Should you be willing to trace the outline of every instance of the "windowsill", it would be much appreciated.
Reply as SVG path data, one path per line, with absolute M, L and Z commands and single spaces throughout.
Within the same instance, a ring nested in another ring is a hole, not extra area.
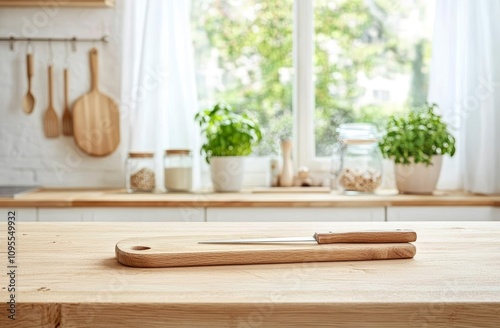
M 21 195 L 15 198 L 0 198 L 0 207 L 9 208 L 38 207 L 193 207 L 317 207 L 367 207 L 390 206 L 493 206 L 500 207 L 500 195 L 486 196 L 469 194 L 456 191 L 437 191 L 432 195 L 398 195 L 396 190 L 382 190 L 376 194 L 352 196 L 344 195 L 337 192 L 325 193 L 252 193 L 250 189 L 237 193 L 216 193 L 204 191 L 189 193 L 151 193 L 129 194 L 121 189 L 51 189 L 47 188 Z

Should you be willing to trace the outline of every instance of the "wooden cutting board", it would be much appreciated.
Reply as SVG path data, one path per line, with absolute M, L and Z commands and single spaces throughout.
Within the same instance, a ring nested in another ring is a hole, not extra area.
M 89 155 L 94 156 L 105 156 L 110 154 L 118 147 L 120 140 L 119 117 L 119 109 L 115 102 L 109 97 L 99 91 L 98 86 L 98 52 L 96 48 L 90 49 L 91 90 L 77 100 L 73 108 L 73 126 L 75 142 L 80 149 Z
M 400 259 L 406 259 L 414 257 L 417 248 L 411 243 L 361 244 L 324 244 L 320 245 L 315 243 L 259 244 L 197 244 L 198 240 L 186 237 L 165 237 L 137 238 L 131 238 L 123 240 L 117 243 L 115 249 L 116 259 L 124 265 L 133 267 L 150 268 L 223 265 L 252 264 L 292 263 L 315 262 L 350 261 Z

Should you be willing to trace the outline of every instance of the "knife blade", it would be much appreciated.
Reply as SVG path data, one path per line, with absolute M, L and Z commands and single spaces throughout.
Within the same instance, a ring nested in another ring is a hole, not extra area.
M 396 229 L 392 230 L 379 230 L 363 231 L 341 232 L 316 233 L 311 237 L 290 237 L 268 238 L 234 239 L 201 241 L 197 244 L 249 244 L 272 243 L 303 243 L 305 242 L 321 244 L 342 243 L 404 243 L 416 241 L 417 235 L 415 231 L 407 229 Z

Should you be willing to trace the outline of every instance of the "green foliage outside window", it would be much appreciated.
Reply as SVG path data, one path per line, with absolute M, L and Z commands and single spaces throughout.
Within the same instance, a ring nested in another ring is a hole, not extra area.
M 415 42 L 398 37 L 390 24 L 392 15 L 406 16 L 413 9 L 424 10 L 424 1 L 416 1 L 413 8 L 405 7 L 400 0 L 315 0 L 315 51 L 314 62 L 316 111 L 315 116 L 316 155 L 328 156 L 337 136 L 335 130 L 339 124 L 350 122 L 372 122 L 382 128 L 388 116 L 404 107 L 422 105 L 426 102 L 427 78 L 426 67 L 430 57 L 429 41 L 423 38 Z M 207 76 L 199 76 L 199 85 L 215 85 L 210 98 L 209 91 L 201 87 L 199 91 L 202 104 L 205 108 L 215 101 L 223 101 L 237 108 L 248 108 L 255 114 L 262 128 L 263 140 L 254 152 L 258 155 L 265 155 L 279 152 L 277 139 L 292 135 L 293 35 L 293 0 L 193 0 L 193 35 L 199 68 L 212 60 L 220 68 L 217 81 L 206 81 Z M 367 92 L 359 83 L 360 71 L 369 78 L 382 75 L 389 79 L 401 73 L 411 75 L 410 95 L 403 107 L 378 102 L 368 103 L 359 102 Z

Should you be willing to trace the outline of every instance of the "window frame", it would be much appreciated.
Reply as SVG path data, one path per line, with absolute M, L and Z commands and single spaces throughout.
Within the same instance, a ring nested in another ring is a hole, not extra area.
M 294 0 L 293 27 L 293 51 L 294 77 L 292 110 L 294 117 L 294 130 L 292 134 L 294 142 L 294 163 L 296 167 L 307 166 L 311 171 L 324 173 L 330 171 L 330 159 L 327 157 L 317 157 L 315 154 L 315 136 L 314 127 L 315 105 L 314 62 L 314 40 L 315 36 L 314 17 L 314 0 Z

